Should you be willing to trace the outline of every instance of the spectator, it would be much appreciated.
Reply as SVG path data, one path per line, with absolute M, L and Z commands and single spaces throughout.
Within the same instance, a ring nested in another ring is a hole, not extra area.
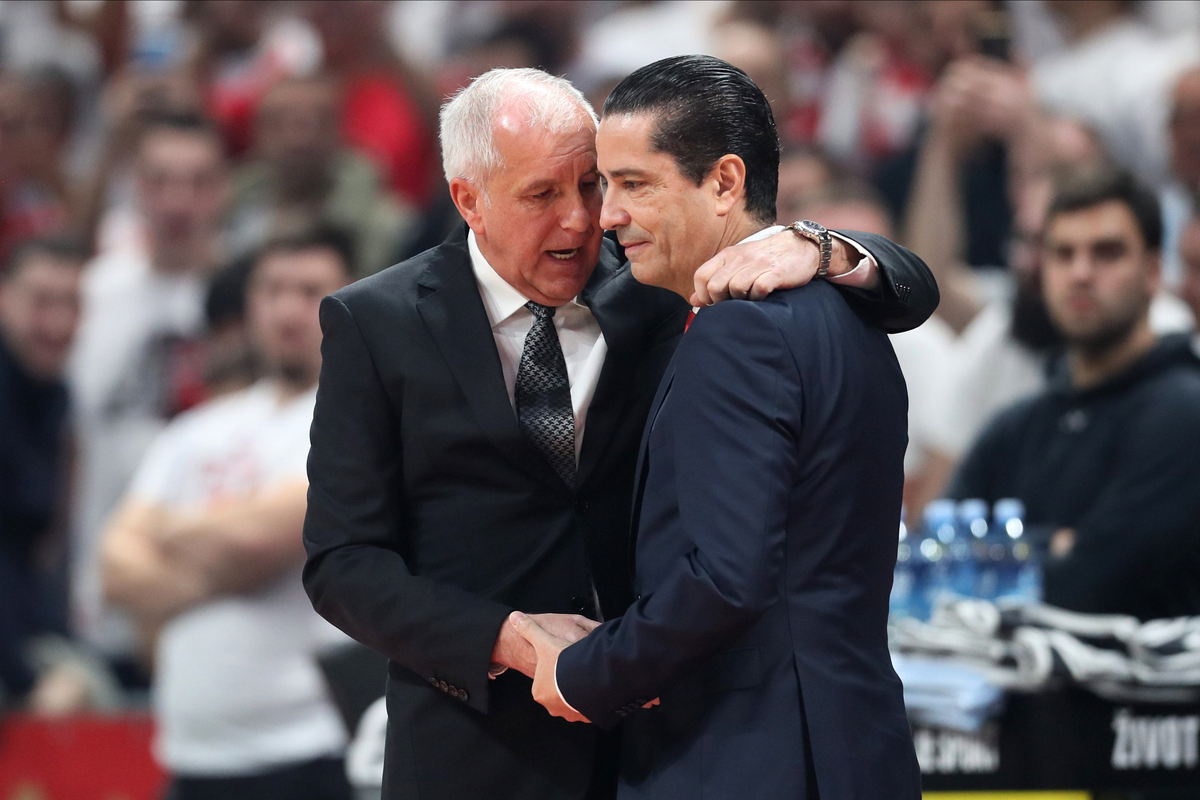
M 1164 221 L 1164 282 L 1171 288 L 1177 287 L 1181 279 L 1180 240 L 1182 232 L 1197 208 L 1196 200 L 1200 193 L 1200 68 L 1193 68 L 1183 73 L 1176 82 L 1172 95 L 1169 129 L 1171 174 L 1169 183 L 1164 187 L 1160 195 Z
M 1193 217 L 1189 222 L 1182 234 L 1180 251 L 1182 266 L 1181 297 L 1189 306 L 1196 318 L 1200 320 L 1200 219 Z M 1200 339 L 1197 339 L 1197 351 L 1200 352 Z
M 1030 73 L 1031 82 L 1039 102 L 1051 113 L 1078 118 L 1096 130 L 1115 160 L 1135 173 L 1144 183 L 1157 189 L 1166 182 L 1168 167 L 1167 127 L 1171 87 L 1184 70 L 1200 61 L 1200 41 L 1195 30 L 1163 35 L 1137 17 L 1134 3 L 1118 0 L 1055 0 L 1046 4 L 1058 21 L 1067 39 L 1067 48 L 1036 63 Z
M 1200 552 L 1192 523 L 1200 510 L 1200 496 L 1194 491 L 1200 471 L 1200 365 L 1185 335 L 1158 337 L 1150 327 L 1150 304 L 1158 289 L 1161 218 L 1155 195 L 1137 186 L 1128 173 L 1109 169 L 1072 176 L 1061 185 L 1050 206 L 1043 247 L 1042 283 L 1046 306 L 1068 346 L 1046 390 L 1003 411 L 978 438 L 951 484 L 950 497 L 1019 498 L 1026 504 L 1026 533 L 1045 556 L 1045 600 L 1052 605 L 1087 613 L 1125 613 L 1148 619 L 1200 613 Z
M 63 373 L 79 317 L 80 283 L 85 254 L 76 246 L 64 240 L 44 239 L 27 241 L 14 254 L 0 278 L 0 558 L 0 706 L 28 696 L 36 699 L 43 693 L 35 690 L 39 677 L 30 657 L 32 640 L 41 635 L 66 633 L 65 596 L 60 596 L 64 549 L 60 530 L 65 484 L 68 398 Z
M 99 257 L 89 265 L 84 285 L 83 319 L 72 358 L 70 383 L 77 406 L 80 445 L 73 527 L 75 568 L 73 583 L 77 622 L 85 636 L 108 652 L 120 655 L 130 644 L 120 625 L 101 611 L 96 538 L 148 446 L 169 418 L 203 400 L 203 307 L 206 279 L 222 261 L 221 224 L 228 197 L 228 179 L 220 135 L 213 125 L 190 115 L 163 115 L 151 122 L 141 138 L 136 158 L 137 189 L 148 235 L 148 250 L 118 250 Z
M 320 46 L 315 33 L 303 20 L 291 15 L 271 15 L 269 5 L 253 0 L 235 0 L 215 3 L 191 0 L 185 8 L 195 25 L 199 43 L 192 60 L 199 84 L 204 87 L 207 110 L 223 131 L 229 155 L 236 157 L 243 155 L 251 145 L 253 124 L 258 103 L 271 86 L 279 80 L 310 73 L 316 69 L 320 56 Z
M 941 492 L 947 476 L 943 463 L 937 456 L 940 452 L 937 439 L 938 417 L 946 413 L 949 396 L 951 350 L 954 336 L 948 325 L 935 316 L 919 327 L 907 332 L 889 336 L 906 382 L 909 396 L 909 442 L 904 461 L 905 476 L 904 505 L 909 519 L 919 519 L 925 504 Z M 796 219 L 805 218 L 819 222 L 830 229 L 863 231 L 891 238 L 894 229 L 886 206 L 869 184 L 844 181 L 833 185 L 802 207 Z
M 60 231 L 69 223 L 71 216 L 70 194 L 62 167 L 63 153 L 70 135 L 72 101 L 69 86 L 48 72 L 26 77 L 0 75 L 0 260 L 5 259 L 21 239 Z M 60 91 L 65 84 L 66 93 Z
M 384 15 L 387 5 L 379 0 L 319 0 L 305 4 L 305 8 L 320 37 L 326 72 L 340 84 L 341 102 L 339 117 L 342 137 L 347 144 L 375 161 L 389 186 L 409 205 L 423 209 L 429 201 L 436 173 L 436 148 L 429 123 L 435 113 L 436 99 L 426 95 L 421 85 L 393 51 L 387 39 Z
M 283 81 L 272 88 L 260 103 L 255 146 L 256 161 L 242 168 L 236 179 L 233 230 L 239 249 L 248 249 L 275 236 L 292 234 L 323 222 L 352 232 L 357 258 L 355 268 L 357 276 L 369 275 L 387 266 L 414 222 L 411 210 L 401 207 L 393 195 L 380 182 L 373 164 L 339 145 L 337 87 L 326 77 Z
M 266 376 L 252 387 L 206 403 L 173 421 L 153 443 L 106 534 L 103 547 L 105 592 L 110 600 L 128 610 L 147 640 L 156 642 L 155 706 L 159 759 L 174 778 L 170 798 L 337 800 L 350 797 L 341 757 L 346 735 L 313 657 L 321 645 L 345 639 L 314 613 L 299 579 L 304 556 L 301 534 L 306 506 L 308 436 L 321 360 L 318 303 L 351 279 L 350 261 L 344 235 L 321 232 L 267 244 L 255 262 L 247 293 L 247 312 L 252 342 L 264 365 Z
M 777 215 L 779 220 L 795 221 L 803 218 L 800 213 L 807 203 L 821 196 L 834 179 L 836 170 L 833 164 L 816 150 L 805 148 L 784 153 L 781 157 L 777 203 Z

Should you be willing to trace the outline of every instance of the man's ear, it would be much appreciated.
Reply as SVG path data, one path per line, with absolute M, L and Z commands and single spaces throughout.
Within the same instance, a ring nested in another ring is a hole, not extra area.
M 484 227 L 481 209 L 486 202 L 482 190 L 470 181 L 460 177 L 454 177 L 449 184 L 449 188 L 452 199 L 461 216 L 471 229 L 479 236 L 485 235 Z
M 715 208 L 718 214 L 723 216 L 736 208 L 745 197 L 746 167 L 743 160 L 735 154 L 726 154 L 717 161 L 710 172 L 710 179 L 713 183 Z

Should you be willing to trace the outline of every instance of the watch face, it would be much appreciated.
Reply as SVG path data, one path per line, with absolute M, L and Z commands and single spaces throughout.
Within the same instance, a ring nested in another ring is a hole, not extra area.
M 827 229 L 822 225 L 816 222 L 808 220 L 803 220 L 800 224 L 802 227 L 811 232 L 818 235 L 826 233 Z

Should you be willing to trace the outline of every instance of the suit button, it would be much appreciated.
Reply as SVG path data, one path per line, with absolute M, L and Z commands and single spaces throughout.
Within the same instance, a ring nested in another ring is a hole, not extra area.
M 615 716 L 623 718 L 627 716 L 628 712 L 623 709 L 619 709 L 614 712 Z
M 444 680 L 437 683 L 438 687 L 443 691 L 448 691 L 448 684 Z
M 435 677 L 431 677 L 430 676 L 429 681 L 434 687 L 438 687 L 438 681 Z
M 571 612 L 585 616 L 590 610 L 590 605 L 591 605 L 585 597 L 581 595 L 578 595 L 571 598 L 570 603 Z
M 458 698 L 464 702 L 468 701 L 469 697 L 468 692 L 460 688 L 457 693 Z

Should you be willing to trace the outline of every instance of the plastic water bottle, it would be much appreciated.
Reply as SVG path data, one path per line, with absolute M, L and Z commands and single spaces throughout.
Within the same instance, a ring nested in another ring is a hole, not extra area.
M 1013 598 L 1028 602 L 1040 602 L 1042 595 L 1042 581 L 1041 566 L 1033 549 L 1024 536 L 1024 525 L 1025 507 L 1021 500 L 1012 497 L 996 501 L 993 514 L 994 526 L 1006 541 L 1002 542 L 1004 546 L 997 597 Z
M 967 499 L 959 502 L 955 510 L 955 521 L 949 541 L 942 540 L 947 549 L 948 567 L 950 575 L 950 590 L 955 594 L 962 597 L 974 597 L 977 570 L 975 546 L 987 533 L 987 505 L 984 501 L 976 499 Z M 940 531 L 939 539 L 943 538 Z
M 912 546 L 902 510 L 899 526 L 899 535 L 896 564 L 891 592 L 889 599 L 889 613 L 894 620 L 912 616 L 914 580 L 912 565 Z
M 916 565 L 921 571 L 921 577 L 917 580 L 920 618 L 927 619 L 938 598 L 954 591 L 951 559 L 949 547 L 957 537 L 955 525 L 955 503 L 951 500 L 940 499 L 929 502 L 925 510 L 925 534 L 918 545 L 919 557 Z

